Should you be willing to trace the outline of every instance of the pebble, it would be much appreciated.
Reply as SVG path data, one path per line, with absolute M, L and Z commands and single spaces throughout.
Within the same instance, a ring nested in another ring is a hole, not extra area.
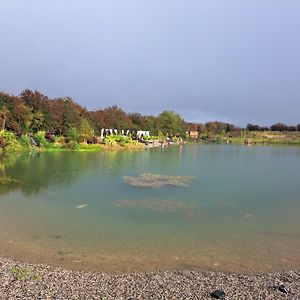
M 283 293 L 287 293 L 286 294 L 289 292 L 287 287 L 284 285 L 280 285 L 278 288 L 279 291 Z
M 300 271 L 290 271 L 269 273 L 249 274 L 210 272 L 205 272 L 186 270 L 160 271 L 142 273 L 118 274 L 82 272 L 40 264 L 33 264 L 0 257 L 0 300 L 11 300 L 17 299 L 28 300 L 33 299 L 66 300 L 82 300 L 86 299 L 93 300 L 107 300 L 136 299 L 159 300 L 165 299 L 170 300 L 197 299 L 212 300 L 211 291 L 218 287 L 219 292 L 226 291 L 226 299 L 235 300 L 245 299 L 249 300 L 300 299 Z M 26 276 L 22 279 L 15 270 L 26 270 Z M 287 292 L 280 292 L 279 287 L 283 285 Z M 288 285 L 281 284 L 283 279 Z
M 219 290 L 216 290 L 214 291 L 210 294 L 213 298 L 218 299 L 225 299 L 225 293 L 223 291 Z

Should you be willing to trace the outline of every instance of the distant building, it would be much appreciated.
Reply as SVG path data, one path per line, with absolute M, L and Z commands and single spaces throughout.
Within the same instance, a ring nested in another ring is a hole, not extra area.
M 190 140 L 197 141 L 199 137 L 199 132 L 197 131 L 189 131 L 188 134 Z

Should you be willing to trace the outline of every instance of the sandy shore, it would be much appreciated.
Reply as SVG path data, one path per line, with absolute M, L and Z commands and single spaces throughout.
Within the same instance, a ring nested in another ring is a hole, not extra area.
M 292 271 L 272 273 L 262 273 L 254 275 L 232 274 L 208 272 L 182 271 L 171 271 L 144 273 L 135 273 L 118 275 L 102 273 L 81 272 L 63 269 L 40 264 L 36 265 L 18 262 L 7 258 L 0 258 L 0 299 L 69 299 L 98 299 L 102 300 L 119 299 L 189 299 L 193 300 L 200 299 L 214 299 L 209 295 L 213 291 L 219 289 L 225 292 L 225 299 L 300 299 L 300 271 Z M 287 293 L 282 292 L 278 288 L 282 284 L 287 289 Z

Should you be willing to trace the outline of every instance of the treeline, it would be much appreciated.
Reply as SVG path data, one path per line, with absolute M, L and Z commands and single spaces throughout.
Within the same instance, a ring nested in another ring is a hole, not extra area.
M 170 111 L 164 111 L 157 116 L 149 116 L 138 113 L 127 113 L 120 108 L 116 106 L 90 111 L 76 103 L 70 97 L 52 99 L 37 91 L 25 90 L 18 96 L 10 95 L 6 93 L 0 93 L 0 130 L 6 130 L 11 131 L 19 135 L 44 131 L 50 134 L 68 137 L 80 136 L 84 140 L 92 139 L 95 136 L 99 136 L 102 128 L 110 128 L 119 130 L 123 129 L 132 131 L 143 130 L 149 130 L 152 136 L 180 136 L 185 137 L 187 131 L 196 131 L 202 134 L 215 134 L 234 133 L 238 135 L 244 129 L 228 123 L 220 122 L 210 122 L 203 124 L 185 122 L 180 114 Z M 300 131 L 300 124 L 296 126 L 289 126 L 279 123 L 273 125 L 269 128 L 251 124 L 247 125 L 246 129 L 250 131 L 262 131 L 266 130 L 281 131 Z
M 276 123 L 269 127 L 262 127 L 258 125 L 250 124 L 247 125 L 247 130 L 252 131 L 291 131 L 289 132 L 296 131 L 300 131 L 300 124 L 299 124 L 296 126 L 289 126 L 285 124 L 281 123 Z
M 142 130 L 149 130 L 152 135 L 167 134 L 184 136 L 188 128 L 187 124 L 180 115 L 172 111 L 165 111 L 157 116 L 145 116 L 138 113 L 127 113 L 117 106 L 108 107 L 108 108 L 90 111 L 76 103 L 70 97 L 63 98 L 51 99 L 37 91 L 25 90 L 18 96 L 11 95 L 4 93 L 0 93 L 0 129 L 5 130 L 12 131 L 19 134 L 34 133 L 41 131 L 63 136 L 74 135 L 76 131 L 81 135 L 91 136 L 96 135 L 100 135 L 102 128 L 114 129 L 121 130 L 121 129 L 133 131 Z

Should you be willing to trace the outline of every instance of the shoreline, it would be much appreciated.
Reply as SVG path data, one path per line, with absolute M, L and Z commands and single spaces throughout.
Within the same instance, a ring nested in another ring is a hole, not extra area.
M 173 143 L 169 145 L 165 142 L 162 147 L 161 143 L 149 144 L 150 145 L 140 143 L 121 145 L 117 144 L 113 145 L 95 144 L 80 144 L 78 149 L 69 149 L 61 147 L 53 148 L 45 148 L 33 147 L 29 149 L 2 151 L 4 150 L 0 149 L 0 156 L 19 154 L 30 153 L 39 153 L 76 152 L 78 153 L 83 152 L 112 152 L 129 151 L 146 150 L 158 148 L 167 148 L 171 146 L 178 146 L 186 144 L 195 145 L 207 145 L 218 144 L 227 145 L 254 146 L 270 146 L 281 147 L 279 146 L 288 147 L 300 147 L 300 142 L 296 142 L 292 143 L 279 141 L 266 142 L 260 141 L 253 141 L 252 143 L 248 144 L 243 141 L 237 140 L 232 140 L 228 141 L 224 139 L 225 140 L 211 141 L 202 140 L 195 142 L 187 141 L 180 143 Z
M 224 290 L 227 299 L 300 299 L 300 271 L 286 271 L 267 273 L 248 274 L 234 273 L 192 271 L 188 270 L 146 272 L 142 273 L 116 274 L 93 272 L 75 271 L 68 269 L 41 264 L 33 264 L 25 262 L 21 262 L 8 258 L 0 257 L 0 299 L 97 299 L 101 300 L 124 299 L 213 299 L 209 294 L 215 290 Z M 283 292 L 278 289 L 283 284 L 288 293 Z

